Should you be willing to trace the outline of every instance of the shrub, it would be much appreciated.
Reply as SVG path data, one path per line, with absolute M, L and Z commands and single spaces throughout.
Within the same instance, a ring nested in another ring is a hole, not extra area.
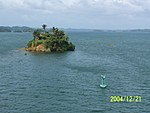
M 32 40 L 28 42 L 27 46 L 29 49 L 32 45 L 32 42 L 35 40 Z

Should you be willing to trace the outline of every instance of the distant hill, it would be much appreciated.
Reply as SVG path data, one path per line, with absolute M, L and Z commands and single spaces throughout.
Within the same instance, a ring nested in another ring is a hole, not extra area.
M 0 32 L 11 32 L 11 28 L 9 27 L 0 26 Z
M 33 32 L 34 30 L 34 28 L 27 27 L 25 26 L 15 26 L 11 27 L 7 26 L 0 26 L 0 32 Z

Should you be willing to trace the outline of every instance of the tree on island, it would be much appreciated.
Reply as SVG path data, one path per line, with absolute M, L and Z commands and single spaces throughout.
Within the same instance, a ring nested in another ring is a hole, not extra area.
M 34 39 L 39 38 L 40 34 L 40 30 L 38 29 L 34 31 L 32 35 L 33 35 Z
M 44 32 L 46 32 L 46 28 L 47 26 L 48 25 L 44 24 L 42 26 L 44 30 Z
M 42 32 L 39 30 L 38 29 L 33 32 L 33 35 L 34 39 L 28 42 L 26 50 L 29 51 L 35 51 L 50 52 L 58 52 L 69 51 L 73 51 L 75 50 L 75 46 L 70 42 L 67 40 L 69 39 L 67 35 L 63 30 L 59 30 L 58 28 L 53 27 L 51 30 L 51 32 L 46 32 L 46 26 L 44 23 L 42 26 L 44 30 L 44 32 Z

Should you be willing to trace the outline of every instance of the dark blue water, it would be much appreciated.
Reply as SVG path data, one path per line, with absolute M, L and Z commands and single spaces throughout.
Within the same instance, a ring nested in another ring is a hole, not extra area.
M 0 33 L 0 113 L 93 113 L 97 112 L 104 113 L 150 113 L 150 40 L 150 33 L 130 32 L 107 32 L 87 31 L 89 32 L 81 31 L 68 31 L 70 39 L 76 46 L 76 50 L 74 52 L 56 53 L 52 53 L 48 54 L 44 53 L 36 53 L 28 52 L 25 56 L 25 51 L 17 50 L 17 48 L 25 47 L 25 45 L 32 37 L 31 33 Z M 109 97 L 113 95 L 116 96 L 142 96 L 142 102 L 118 102 L 111 103 Z M 101 74 L 105 75 L 108 87 L 106 89 L 102 89 L 99 87 Z

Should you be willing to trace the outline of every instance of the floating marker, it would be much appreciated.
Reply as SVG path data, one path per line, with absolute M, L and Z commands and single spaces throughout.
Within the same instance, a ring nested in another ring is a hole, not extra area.
M 105 80 L 105 76 L 103 75 L 101 75 L 101 82 L 100 87 L 102 88 L 106 88 L 107 86 Z

